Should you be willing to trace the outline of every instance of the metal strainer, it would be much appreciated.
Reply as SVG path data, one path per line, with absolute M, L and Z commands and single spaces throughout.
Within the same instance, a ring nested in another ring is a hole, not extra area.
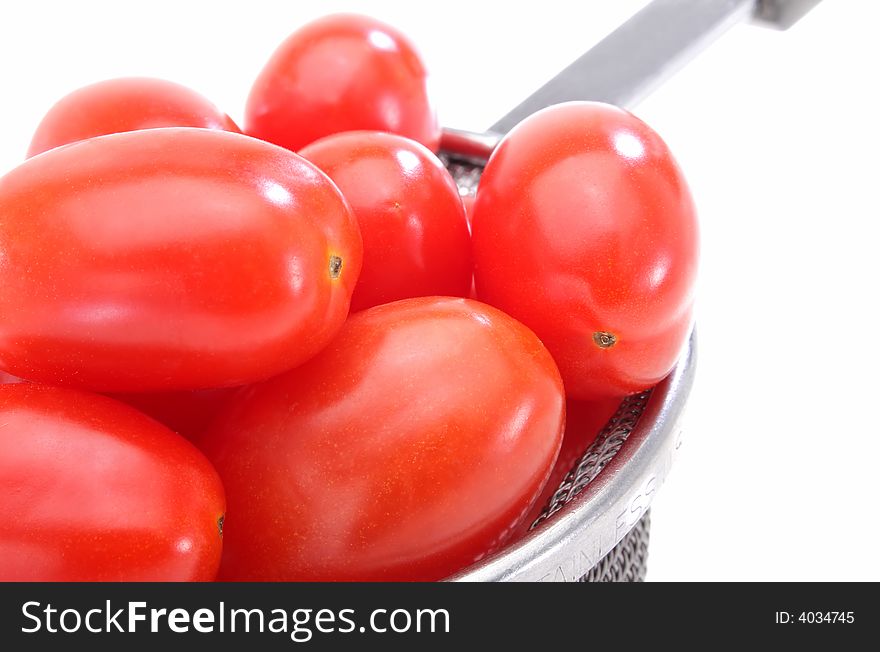
M 641 581 L 645 577 L 649 527 L 648 507 L 668 473 L 680 442 L 682 414 L 694 379 L 696 354 L 695 333 L 691 333 L 671 374 L 653 389 L 625 398 L 602 431 L 567 474 L 525 537 L 448 579 L 462 581 Z M 820 0 L 653 0 L 642 10 L 482 134 L 445 129 L 440 154 L 464 195 L 474 195 L 483 167 L 503 134 L 529 115 L 552 104 L 574 100 L 598 100 L 625 107 L 632 106 L 699 51 L 738 22 L 750 18 L 784 29 L 792 25 Z

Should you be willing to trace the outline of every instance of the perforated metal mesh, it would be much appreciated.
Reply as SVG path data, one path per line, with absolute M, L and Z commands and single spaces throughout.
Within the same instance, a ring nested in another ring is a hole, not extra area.
M 565 477 L 531 528 L 550 518 L 583 491 L 595 478 L 620 449 L 638 422 L 652 393 L 648 391 L 626 397 L 595 440 Z M 590 582 L 631 582 L 644 580 L 647 568 L 650 519 L 647 512 L 629 533 L 579 581 Z
M 440 158 L 455 180 L 460 192 L 461 196 L 471 195 L 475 195 L 477 186 L 483 169 L 482 166 L 460 159 L 445 153 L 441 153 Z
M 552 517 L 586 488 L 620 449 L 642 416 L 651 394 L 650 390 L 626 397 L 594 441 L 562 481 L 542 512 L 533 524 L 532 528 Z M 629 533 L 579 581 L 600 582 L 624 582 L 643 581 L 646 574 L 650 524 L 650 519 L 647 512 Z
M 577 581 L 584 582 L 643 582 L 646 576 L 650 525 L 650 515 L 647 511 L 619 544 L 615 547 L 583 576 Z
M 641 393 L 624 398 L 620 406 L 597 437 L 562 481 L 547 505 L 531 527 L 535 527 L 543 521 L 551 517 L 579 494 L 594 480 L 609 461 L 614 457 L 635 427 L 644 411 L 651 394 L 651 389 Z

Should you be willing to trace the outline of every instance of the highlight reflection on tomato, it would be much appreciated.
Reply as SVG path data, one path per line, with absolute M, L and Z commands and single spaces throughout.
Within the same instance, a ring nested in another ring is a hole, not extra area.
M 0 385 L 9 384 L 14 384 L 24 382 L 23 380 L 17 377 L 7 373 L 0 370 Z

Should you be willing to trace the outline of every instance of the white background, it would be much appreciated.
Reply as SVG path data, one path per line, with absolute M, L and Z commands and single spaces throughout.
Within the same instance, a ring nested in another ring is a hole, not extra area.
M 746 25 L 735 28 L 634 110 L 666 138 L 690 180 L 701 213 L 703 246 L 698 311 L 700 350 L 697 384 L 690 400 L 684 448 L 655 505 L 649 579 L 880 580 L 878 494 L 880 325 L 878 310 L 880 190 L 880 105 L 877 98 L 880 62 L 877 3 L 854 0 L 827 0 L 786 34 Z M 240 123 L 250 83 L 278 43 L 305 20 L 335 10 L 356 10 L 394 23 L 418 44 L 430 69 L 443 124 L 478 130 L 485 128 L 645 3 L 641 1 L 521 2 L 252 2 L 124 2 L 6 3 L 0 23 L 0 174 L 22 160 L 35 125 L 54 101 L 78 86 L 113 76 L 144 75 L 168 78 L 200 90 Z

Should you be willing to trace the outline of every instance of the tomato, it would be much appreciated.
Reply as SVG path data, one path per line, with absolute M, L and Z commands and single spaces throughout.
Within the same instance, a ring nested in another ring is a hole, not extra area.
M 195 442 L 236 392 L 239 388 L 221 388 L 190 391 L 147 393 L 111 394 L 110 396 L 135 408 L 166 426 L 175 432 Z
M 329 341 L 345 319 L 361 263 L 362 247 L 356 221 L 337 188 L 318 169 L 294 153 L 242 135 L 205 129 L 169 128 L 102 136 L 61 147 L 27 161 L 0 180 L 0 368 L 19 377 L 51 384 L 67 384 L 100 391 L 131 392 L 179 390 L 241 385 L 279 373 L 310 358 Z
M 0 523 L 0 580 L 33 581 L 208 581 L 215 577 L 221 554 L 224 495 L 218 476 L 205 457 L 187 441 L 132 408 L 105 397 L 72 390 L 24 383 L 0 386 Z
M 240 132 L 234 122 L 207 99 L 189 88 L 166 80 L 146 78 L 120 78 L 99 82 L 73 91 L 54 105 L 40 123 L 32 139 L 27 156 L 30 157 L 61 145 L 97 136 L 120 132 L 159 127 L 198 127 Z
M 467 296 L 472 274 L 470 235 L 462 203 L 456 183 L 437 157 L 419 143 L 400 136 L 378 132 L 347 132 L 320 139 L 300 151 L 301 155 L 316 165 L 334 181 L 350 204 L 358 221 L 364 244 L 364 263 L 350 304 L 353 311 L 404 298 L 436 295 Z
M 413 44 L 399 31 L 377 20 L 364 16 L 342 14 L 323 17 L 304 26 L 287 38 L 274 53 L 255 81 L 247 101 L 245 116 L 245 133 L 296 150 L 323 136 L 350 130 L 375 130 L 396 133 L 416 140 L 435 151 L 439 146 L 441 130 L 427 90 L 427 71 Z
M 480 182 L 473 212 L 473 238 L 476 290 L 480 299 L 501 308 L 533 329 L 555 357 L 570 397 L 585 399 L 634 393 L 655 384 L 671 370 L 691 327 L 693 296 L 698 254 L 697 222 L 689 187 L 666 145 L 653 130 L 628 112 L 609 105 L 581 102 L 553 106 L 529 117 L 511 131 L 490 158 Z
M 409 299 L 378 306 L 353 315 L 327 349 L 301 367 L 241 392 L 202 439 L 202 448 L 218 469 L 227 491 L 229 503 L 220 580 L 432 580 L 441 578 L 499 548 L 533 503 L 544 484 L 559 449 L 564 418 L 564 393 L 553 359 L 531 331 L 498 310 L 472 300 L 430 297 Z

